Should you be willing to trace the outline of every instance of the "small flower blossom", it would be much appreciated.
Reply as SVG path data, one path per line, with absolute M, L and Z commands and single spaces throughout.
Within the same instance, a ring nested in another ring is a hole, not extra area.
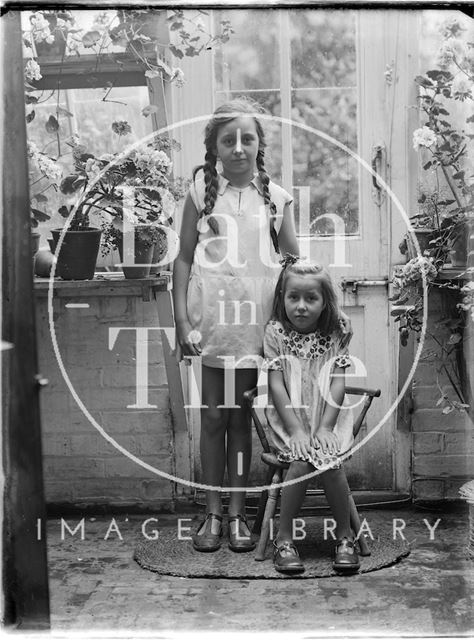
M 412 259 L 406 264 L 396 269 L 394 282 L 399 288 L 403 288 L 405 286 L 415 285 L 421 281 L 422 281 L 422 273 L 424 273 L 427 283 L 435 279 L 437 275 L 437 270 L 433 262 L 433 258 L 428 258 L 424 256 L 418 256 Z
M 471 95 L 472 85 L 465 76 L 459 75 L 454 79 L 452 86 L 452 90 L 455 98 L 464 99 Z
M 428 126 L 423 126 L 413 132 L 413 146 L 416 152 L 419 150 L 420 146 L 426 147 L 430 147 L 436 143 L 437 139 L 436 135 Z
M 443 37 L 447 39 L 454 38 L 460 35 L 461 32 L 465 30 L 464 27 L 462 27 L 457 18 L 450 18 L 443 23 L 440 27 L 440 32 Z
M 100 172 L 101 171 L 101 167 L 98 161 L 94 158 L 88 158 L 86 162 L 85 169 L 84 169 L 86 173 L 88 176 L 89 180 L 93 180 Z
M 44 154 L 39 152 L 32 156 L 42 174 L 52 182 L 52 183 L 57 184 L 60 182 L 63 174 L 63 170 L 59 164 Z
M 181 87 L 184 86 L 185 80 L 184 72 L 183 72 L 181 68 L 177 67 L 179 68 L 173 68 L 172 70 L 171 81 L 175 82 L 177 87 Z
M 444 70 L 450 67 L 454 60 L 454 55 L 452 49 L 445 43 L 443 43 L 438 52 L 436 62 L 437 66 Z
M 116 121 L 112 123 L 111 127 L 112 127 L 113 132 L 120 136 L 130 134 L 132 131 L 131 127 L 128 122 L 124 120 L 119 120 L 121 121 Z
M 50 44 L 54 41 L 54 37 L 51 33 L 49 23 L 41 12 L 36 12 L 31 16 L 30 20 L 32 27 L 32 36 L 34 41 L 39 43 L 44 41 Z
M 42 76 L 40 72 L 40 66 L 35 60 L 31 58 L 31 59 L 27 60 L 24 71 L 25 79 L 29 82 L 37 80 L 41 80 Z
M 444 50 L 447 52 L 451 52 L 454 59 L 459 60 L 462 56 L 464 52 L 464 46 L 462 41 L 457 38 L 453 38 L 448 40 L 444 42 Z

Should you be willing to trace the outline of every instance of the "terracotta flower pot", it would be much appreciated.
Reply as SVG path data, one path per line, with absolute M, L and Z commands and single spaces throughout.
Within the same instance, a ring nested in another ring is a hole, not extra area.
M 66 231 L 62 242 L 57 260 L 55 275 L 67 280 L 84 280 L 93 279 L 96 265 L 102 231 L 96 228 L 90 227 L 80 230 L 70 230 Z M 63 230 L 55 228 L 52 232 L 55 251 Z
M 146 229 L 142 228 L 137 232 L 135 230 L 133 253 L 124 254 L 123 239 L 118 245 L 119 253 L 125 278 L 130 279 L 139 279 L 149 277 L 151 268 L 153 261 L 153 255 L 155 244 L 152 234 L 148 235 Z

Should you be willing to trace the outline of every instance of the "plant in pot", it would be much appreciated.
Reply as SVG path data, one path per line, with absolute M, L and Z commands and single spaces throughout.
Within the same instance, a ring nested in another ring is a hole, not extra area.
M 419 211 L 411 219 L 414 232 L 421 228 L 427 229 L 425 234 L 429 236 L 418 254 L 410 237 L 406 237 L 410 259 L 407 264 L 395 267 L 393 275 L 392 315 L 399 324 L 401 346 L 406 346 L 411 331 L 419 338 L 422 326 L 423 310 L 423 281 L 429 294 L 436 289 L 444 291 L 442 297 L 442 319 L 437 323 L 430 322 L 427 335 L 435 346 L 428 354 L 436 364 L 438 385 L 440 392 L 438 403 L 444 413 L 468 408 L 464 391 L 465 374 L 462 353 L 469 295 L 464 281 L 472 279 L 473 269 L 467 266 L 467 249 L 472 230 L 474 199 L 474 186 L 472 166 L 474 134 L 467 131 L 474 121 L 472 106 L 474 95 L 474 44 L 465 37 L 467 30 L 456 20 L 449 20 L 441 29 L 443 40 L 435 67 L 415 79 L 419 89 L 419 108 L 425 119 L 413 134 L 413 148 L 419 153 L 424 176 L 418 199 Z M 449 274 L 448 266 L 461 269 L 453 274 L 464 278 L 439 278 L 439 273 Z M 447 394 L 443 382 L 454 391 L 454 395 Z M 460 293 L 465 299 L 459 303 Z
M 47 190 L 52 189 L 57 190 L 59 181 L 61 180 L 62 170 L 56 161 L 45 153 L 39 150 L 37 146 L 31 142 L 27 142 L 27 155 L 29 171 L 30 197 L 30 211 L 32 246 L 32 252 L 33 256 L 38 253 L 40 246 L 40 241 L 41 235 L 38 230 L 39 224 L 50 219 L 50 215 L 45 209 L 48 204 Z
M 465 374 L 462 359 L 462 343 L 464 336 L 465 312 L 471 310 L 472 302 L 472 288 L 468 286 L 463 287 L 458 283 L 437 281 L 438 271 L 434 257 L 417 256 L 404 265 L 396 265 L 392 279 L 393 293 L 390 299 L 393 304 L 391 313 L 399 327 L 401 345 L 406 348 L 411 331 L 419 338 L 423 325 L 424 285 L 428 293 L 435 288 L 444 289 L 441 319 L 437 322 L 430 324 L 426 330 L 426 338 L 430 338 L 432 347 L 424 350 L 422 357 L 434 363 L 436 369 L 438 390 L 440 394 L 436 405 L 446 414 L 456 409 L 463 411 L 469 408 L 464 390 Z M 454 394 L 448 394 L 445 389 L 446 383 L 453 390 Z M 464 296 L 462 302 L 457 302 L 459 290 Z
M 421 211 L 411 219 L 416 223 L 426 222 L 427 214 L 431 218 L 429 226 L 435 231 L 429 243 L 444 244 L 448 250 L 444 261 L 461 268 L 466 266 L 467 244 L 471 232 L 474 206 L 474 188 L 472 159 L 474 151 L 474 135 L 467 130 L 474 122 L 472 103 L 474 99 L 474 45 L 464 34 L 465 29 L 459 22 L 451 20 L 442 27 L 443 42 L 437 59 L 437 65 L 415 79 L 419 89 L 419 109 L 425 119 L 421 127 L 413 132 L 413 144 L 415 151 L 419 152 L 426 182 L 430 185 L 422 194 L 419 200 Z
M 98 218 L 103 234 L 102 254 L 106 254 L 115 249 L 119 251 L 126 277 L 148 277 L 153 261 L 153 251 L 158 240 L 172 223 L 176 202 L 183 196 L 186 184 L 181 180 L 171 178 L 172 161 L 169 156 L 170 150 L 179 150 L 179 144 L 165 136 L 157 136 L 153 142 L 135 147 L 122 153 L 93 155 L 82 145 L 76 144 L 72 151 L 75 161 L 75 173 L 66 177 L 61 184 L 62 193 L 73 194 L 80 192 L 76 206 L 87 207 L 87 211 Z M 131 128 L 125 120 L 112 123 L 112 130 L 119 136 L 130 132 Z

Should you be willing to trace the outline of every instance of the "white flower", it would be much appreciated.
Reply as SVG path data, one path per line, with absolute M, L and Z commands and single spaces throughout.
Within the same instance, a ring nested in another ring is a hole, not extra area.
M 472 87 L 472 83 L 470 83 L 466 77 L 462 75 L 458 75 L 454 80 L 452 85 L 452 89 L 454 93 L 461 94 L 466 96 L 471 93 Z
M 158 191 L 161 197 L 162 201 L 162 211 L 168 218 L 173 217 L 175 210 L 176 206 L 176 202 L 169 190 L 163 188 L 159 188 Z
M 450 51 L 455 59 L 459 59 L 463 55 L 464 51 L 464 47 L 462 41 L 456 38 L 451 38 L 445 42 L 444 47 L 447 52 Z
M 457 18 L 451 18 L 444 21 L 440 28 L 440 32 L 444 38 L 449 39 L 458 36 L 461 32 L 465 30 L 464 27 L 462 27 Z
M 453 52 L 449 46 L 445 43 L 443 43 L 438 52 L 436 61 L 436 65 L 442 69 L 446 69 L 453 63 L 454 57 Z
M 181 68 L 177 67 L 179 68 L 172 68 L 172 69 L 171 81 L 174 81 L 178 87 L 182 87 L 183 86 L 185 82 L 185 78 L 184 73 Z
M 88 158 L 86 162 L 85 169 L 86 174 L 87 174 L 89 179 L 91 180 L 93 179 L 100 173 L 101 169 L 100 165 L 95 158 Z
M 24 71 L 25 79 L 29 82 L 35 80 L 40 80 L 42 77 L 39 64 L 32 58 L 27 60 Z
M 49 23 L 41 12 L 37 12 L 32 15 L 30 19 L 32 26 L 32 34 L 34 41 L 39 42 L 47 41 L 49 43 L 53 42 L 54 38 L 51 33 Z
M 63 175 L 63 171 L 61 166 L 56 162 L 44 154 L 40 152 L 33 156 L 33 157 L 36 162 L 38 167 L 42 174 L 46 177 L 53 183 L 59 183 Z
M 413 146 L 416 152 L 418 151 L 420 146 L 426 147 L 430 147 L 436 143 L 437 139 L 436 135 L 428 126 L 423 126 L 413 132 Z
M 115 158 L 114 154 L 104 153 L 99 158 L 100 161 L 104 161 L 108 163 L 112 162 Z
M 145 75 L 145 77 L 152 79 L 157 77 L 161 77 L 161 71 L 156 69 L 151 69 L 153 70 L 147 70 L 144 75 Z
M 28 140 L 27 143 L 27 156 L 31 158 L 34 158 L 39 152 L 37 145 L 33 142 Z

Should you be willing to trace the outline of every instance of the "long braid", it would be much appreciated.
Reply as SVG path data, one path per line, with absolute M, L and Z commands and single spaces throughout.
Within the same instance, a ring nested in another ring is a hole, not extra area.
M 205 186 L 204 204 L 205 206 L 202 212 L 202 215 L 209 216 L 208 223 L 213 232 L 217 235 L 219 231 L 217 220 L 211 216 L 217 197 L 218 191 L 218 176 L 216 168 L 216 158 L 215 154 L 208 150 L 205 155 L 205 163 L 203 167 Z
M 270 235 L 276 253 L 280 253 L 277 234 L 275 228 L 275 218 L 277 214 L 277 209 L 275 204 L 271 199 L 269 185 L 270 180 L 268 175 L 266 172 L 264 164 L 264 149 L 260 148 L 257 154 L 256 162 L 260 180 L 262 186 L 264 201 L 266 205 L 270 207 Z

